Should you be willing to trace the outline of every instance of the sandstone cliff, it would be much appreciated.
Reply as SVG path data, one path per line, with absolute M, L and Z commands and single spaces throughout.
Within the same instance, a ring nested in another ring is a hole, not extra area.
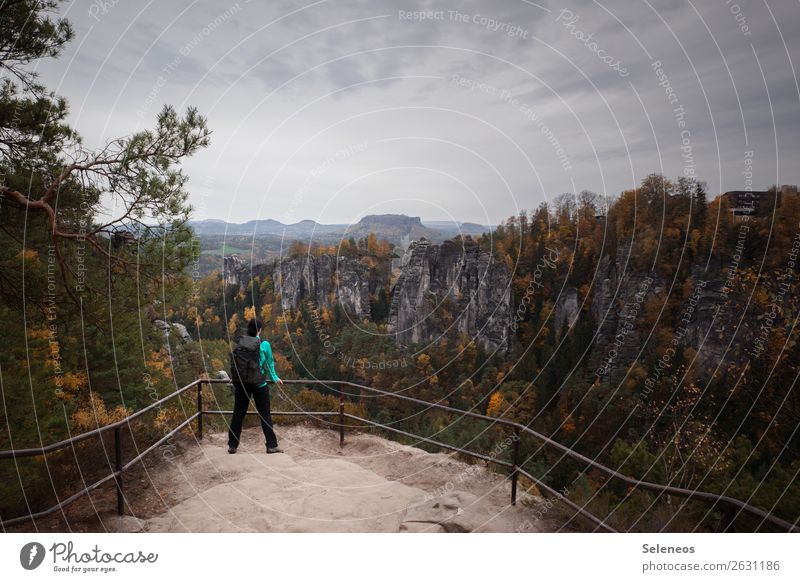
M 388 327 L 398 343 L 405 344 L 433 341 L 450 333 L 467 335 L 488 349 L 504 351 L 510 347 L 512 340 L 511 274 L 506 266 L 497 262 L 468 237 L 434 245 L 425 240 L 413 243 L 408 250 L 392 290 Z M 352 316 L 362 319 L 371 317 L 370 296 L 376 294 L 378 288 L 388 287 L 390 274 L 387 268 L 369 267 L 361 259 L 330 255 L 308 256 L 286 259 L 277 264 L 251 266 L 237 257 L 225 257 L 223 279 L 226 284 L 246 286 L 255 275 L 262 280 L 271 277 L 283 309 L 298 309 L 303 301 L 312 300 L 317 307 L 339 305 Z
M 359 259 L 328 255 L 314 256 L 306 255 L 298 258 L 286 259 L 276 264 L 259 264 L 252 267 L 237 257 L 225 257 L 223 277 L 225 284 L 246 286 L 255 275 L 261 279 L 269 276 L 274 284 L 275 293 L 280 294 L 281 306 L 283 310 L 298 309 L 303 301 L 311 300 L 315 307 L 332 307 L 336 302 L 351 315 L 361 319 L 370 317 L 369 288 L 370 281 L 368 269 Z
M 441 245 L 434 245 L 424 240 L 412 243 L 407 252 L 401 272 L 393 288 L 389 324 L 389 328 L 399 343 L 408 344 L 435 341 L 452 330 L 471 337 L 488 349 L 504 351 L 510 347 L 512 322 L 511 274 L 506 266 L 494 260 L 489 253 L 481 250 L 477 243 L 468 238 L 447 241 Z
M 706 271 L 698 266 L 693 267 L 688 275 L 679 277 L 677 281 L 667 280 L 656 272 L 632 268 L 629 245 L 619 246 L 614 257 L 605 256 L 599 263 L 590 299 L 591 308 L 588 313 L 580 310 L 581 299 L 574 288 L 567 288 L 556 301 L 555 314 L 558 330 L 563 322 L 568 326 L 576 317 L 591 317 L 595 334 L 587 369 L 587 379 L 591 382 L 596 378 L 616 385 L 630 370 L 632 364 L 654 358 L 662 361 L 664 369 L 670 368 L 673 354 L 669 349 L 682 350 L 690 349 L 697 353 L 691 366 L 706 373 L 714 373 L 723 359 L 729 365 L 741 366 L 751 359 L 756 348 L 759 322 L 743 316 L 742 308 L 749 302 L 749 290 L 743 287 L 728 288 L 725 274 L 718 269 Z M 649 337 L 655 332 L 662 334 L 666 331 L 669 336 L 666 349 L 652 353 L 652 347 L 658 343 L 657 337 Z M 672 299 L 670 306 L 664 307 L 668 296 Z

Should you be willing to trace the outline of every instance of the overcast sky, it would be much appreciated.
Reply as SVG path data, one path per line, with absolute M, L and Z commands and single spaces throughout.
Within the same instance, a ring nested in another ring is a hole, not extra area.
M 287 223 L 309 218 L 323 223 L 350 223 L 369 213 L 404 213 L 430 219 L 494 223 L 564 192 L 586 189 L 612 195 L 638 184 L 647 173 L 658 172 L 674 177 L 694 171 L 714 193 L 745 187 L 746 152 L 752 152 L 753 188 L 800 181 L 800 91 L 794 69 L 800 67 L 800 4 L 799 0 L 734 1 L 637 0 L 546 2 L 520 0 L 440 1 L 214 1 L 125 2 L 79 0 L 64 7 L 77 35 L 61 57 L 39 66 L 45 84 L 70 99 L 72 119 L 90 146 L 150 126 L 163 104 L 198 107 L 213 131 L 211 146 L 186 163 L 196 217 L 241 221 L 270 217 Z M 416 11 L 434 11 L 421 20 Z

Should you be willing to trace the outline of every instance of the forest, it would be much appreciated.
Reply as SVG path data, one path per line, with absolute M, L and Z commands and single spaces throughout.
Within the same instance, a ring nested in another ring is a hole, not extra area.
M 516 323 L 515 347 L 509 354 L 486 353 L 470 338 L 449 334 L 432 345 L 397 347 L 379 316 L 355 325 L 336 304 L 332 310 L 305 301 L 297 310 L 280 312 L 273 280 L 254 277 L 246 288 L 223 285 L 219 277 L 206 278 L 198 302 L 204 309 L 177 310 L 175 318 L 193 328 L 208 352 L 217 351 L 212 370 L 223 368 L 228 342 L 257 311 L 264 321 L 284 378 L 344 379 L 426 400 L 521 422 L 625 474 L 647 480 L 732 495 L 794 521 L 800 513 L 796 476 L 800 467 L 796 431 L 800 410 L 796 387 L 798 355 L 795 326 L 798 311 L 796 263 L 800 246 L 800 201 L 797 196 L 775 197 L 750 217 L 734 218 L 724 197 L 708 202 L 703 182 L 650 175 L 637 188 L 609 201 L 589 191 L 561 197 L 509 219 L 479 243 L 512 270 L 515 302 L 537 290 Z M 528 463 L 549 486 L 572 491 L 575 497 L 619 525 L 642 530 L 712 528 L 716 514 L 704 515 L 705 507 L 681 506 L 676 518 L 676 501 L 625 490 L 531 443 L 525 443 Z M 504 430 L 429 410 L 423 411 L 384 399 L 352 395 L 372 420 L 401 423 L 404 429 L 489 455 L 510 436 Z M 602 323 L 592 316 L 597 287 L 610 257 L 621 257 L 635 284 L 613 342 L 599 342 Z M 685 337 L 702 289 L 719 289 L 713 297 L 714 323 L 699 346 Z M 578 290 L 580 312 L 571 326 L 554 324 L 555 306 L 564 287 Z M 308 395 L 287 390 L 286 407 L 304 409 Z M 381 254 L 358 240 L 364 260 L 374 261 Z M 459 317 L 442 306 L 436 316 L 446 321 Z M 640 350 L 625 360 L 623 346 Z M 380 366 L 380 362 L 402 362 L 397 366 Z M 608 353 L 621 352 L 611 363 Z
M 87 148 L 68 122 L 68 103 L 39 83 L 30 66 L 36 59 L 56 57 L 73 35 L 69 22 L 52 16 L 57 2 L 22 2 L 1 6 L 2 36 L 16 40 L 0 48 L 0 61 L 12 75 L 0 90 L 0 313 L 4 334 L 0 363 L 0 450 L 46 444 L 122 419 L 200 376 L 226 370 L 231 343 L 257 314 L 263 320 L 281 378 L 347 380 L 524 424 L 629 476 L 733 496 L 795 523 L 800 515 L 800 467 L 797 320 L 797 260 L 800 247 L 800 200 L 795 196 L 773 196 L 749 217 L 737 217 L 724 197 L 711 198 L 700 180 L 649 175 L 636 187 L 610 199 L 587 191 L 562 195 L 507 220 L 477 242 L 512 272 L 514 307 L 526 298 L 515 324 L 512 350 L 490 354 L 471 338 L 451 332 L 430 346 L 398 346 L 385 328 L 392 288 L 384 285 L 371 296 L 372 318 L 354 322 L 343 309 L 305 302 L 297 309 L 283 310 L 272 278 L 254 277 L 245 288 L 224 284 L 220 271 L 200 273 L 201 244 L 188 225 L 192 212 L 181 162 L 208 145 L 212 133 L 198 110 L 164 107 L 150 128 L 113 141 L 98 149 Z M 719 510 L 624 488 L 528 440 L 521 445 L 527 471 L 621 529 L 683 531 L 715 529 Z M 47 506 L 54 495 L 109 467 L 96 449 L 109 443 L 90 442 L 47 458 L 0 464 L 0 514 L 5 518 Z M 507 455 L 508 430 L 366 394 L 348 394 L 348 407 L 371 419 L 488 455 Z M 398 250 L 375 233 L 337 245 L 291 244 L 287 256 L 334 254 L 357 258 L 370 269 L 380 268 Z M 166 406 L 130 428 L 132 443 L 144 447 L 192 413 L 191 398 Z M 277 395 L 274 407 L 284 410 L 336 410 L 336 391 L 286 386 Z M 692 311 L 706 287 L 715 289 L 713 323 L 701 339 L 686 340 L 687 325 L 700 317 Z M 613 288 L 610 303 L 600 308 L 598 288 L 612 279 L 637 286 L 625 301 Z M 570 322 L 555 323 L 563 290 L 575 289 L 578 311 Z M 230 408 L 230 395 L 220 386 L 205 395 L 210 405 Z M 604 314 L 615 309 L 627 323 L 607 333 Z M 443 304 L 436 315 L 444 321 L 459 317 Z M 111 197 L 123 211 L 113 217 L 105 210 Z M 741 519 L 742 530 L 759 526 Z M 189 340 L 173 324 L 185 326 Z

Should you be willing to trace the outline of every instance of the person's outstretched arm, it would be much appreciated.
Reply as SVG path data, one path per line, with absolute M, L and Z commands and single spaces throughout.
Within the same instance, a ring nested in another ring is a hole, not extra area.
M 265 340 L 261 342 L 260 348 L 261 352 L 262 370 L 264 373 L 268 375 L 272 382 L 278 383 L 282 383 L 275 370 L 273 354 L 271 348 L 271 344 Z

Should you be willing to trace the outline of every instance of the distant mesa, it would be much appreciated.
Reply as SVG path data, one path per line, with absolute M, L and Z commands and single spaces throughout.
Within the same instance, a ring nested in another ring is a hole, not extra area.
M 383 215 L 369 215 L 364 217 L 356 224 L 347 228 L 344 233 L 344 237 L 362 238 L 372 233 L 391 241 L 399 244 L 404 247 L 408 246 L 409 242 L 424 237 L 432 238 L 437 235 L 437 231 L 424 226 L 419 217 L 410 217 L 405 215 L 391 214 Z
M 401 214 L 384 214 L 382 215 L 368 215 L 364 217 L 359 221 L 358 226 L 370 225 L 371 224 L 402 227 L 412 227 L 417 226 L 422 227 L 422 223 L 420 217 L 412 217 Z

